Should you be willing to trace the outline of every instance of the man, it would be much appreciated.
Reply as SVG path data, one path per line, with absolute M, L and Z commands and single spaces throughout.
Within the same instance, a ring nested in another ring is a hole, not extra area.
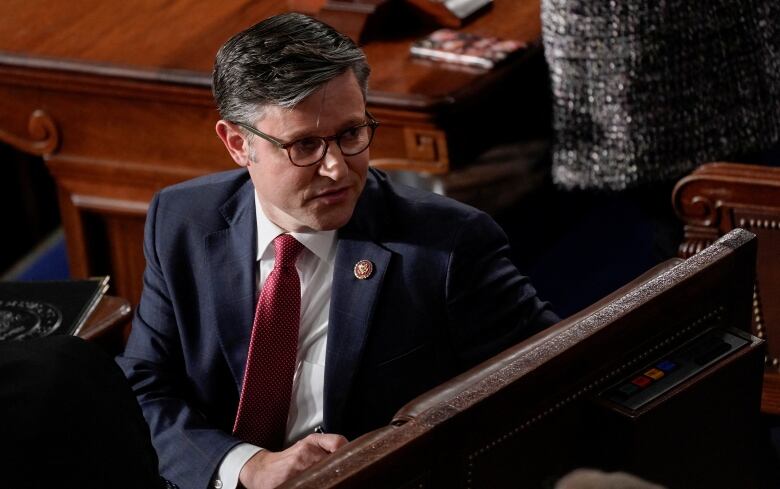
M 363 54 L 349 39 L 316 20 L 294 13 L 270 18 L 233 37 L 218 52 L 214 73 L 214 95 L 222 117 L 215 129 L 233 159 L 242 169 L 204 177 L 161 191 L 150 204 L 146 226 L 144 290 L 125 353 L 118 360 L 132 384 L 151 430 L 163 476 L 185 489 L 213 487 L 275 487 L 359 435 L 388 423 L 395 411 L 410 399 L 558 320 L 511 263 L 505 235 L 486 214 L 436 195 L 392 185 L 382 173 L 368 168 L 368 147 L 378 124 L 366 110 L 367 65 Z

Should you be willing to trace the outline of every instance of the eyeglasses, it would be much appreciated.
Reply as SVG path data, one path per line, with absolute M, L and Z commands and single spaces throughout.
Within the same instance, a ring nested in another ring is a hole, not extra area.
M 380 124 L 370 114 L 366 113 L 368 120 L 364 123 L 346 129 L 335 135 L 325 137 L 313 136 L 302 138 L 291 142 L 285 143 L 256 129 L 252 126 L 241 122 L 233 122 L 254 134 L 270 142 L 279 148 L 287 151 L 290 162 L 294 165 L 300 167 L 308 167 L 319 163 L 325 158 L 329 145 L 329 141 L 335 141 L 344 156 L 354 156 L 366 150 L 372 141 L 376 127 Z

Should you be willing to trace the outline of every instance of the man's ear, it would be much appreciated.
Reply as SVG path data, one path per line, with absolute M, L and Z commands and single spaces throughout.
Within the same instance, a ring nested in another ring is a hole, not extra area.
M 246 145 L 248 142 L 243 132 L 239 130 L 235 124 L 224 120 L 219 120 L 216 124 L 215 129 L 218 136 L 225 146 L 233 160 L 240 166 L 245 167 L 249 165 L 250 161 Z

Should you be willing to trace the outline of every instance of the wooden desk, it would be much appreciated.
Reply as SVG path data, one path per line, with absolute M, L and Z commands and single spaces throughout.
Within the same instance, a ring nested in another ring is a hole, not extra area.
M 234 33 L 285 8 L 285 2 L 242 0 L 214 2 L 148 0 L 143 2 L 92 0 L 69 2 L 6 0 L 0 7 L 0 140 L 22 151 L 42 155 L 56 181 L 72 276 L 112 275 L 113 293 L 138 303 L 144 262 L 141 248 L 144 218 L 149 201 L 156 190 L 184 179 L 235 167 L 212 129 L 218 117 L 210 91 L 210 73 L 216 49 Z M 372 165 L 440 174 L 467 162 L 488 145 L 521 135 L 540 120 L 546 121 L 547 104 L 538 105 L 544 73 L 539 47 L 491 72 L 452 68 L 408 57 L 410 42 L 433 29 L 420 27 L 369 42 L 364 49 L 373 68 L 368 99 L 369 109 L 383 123 L 371 148 Z M 468 31 L 534 41 L 541 37 L 538 0 L 495 0 L 493 8 L 463 28 Z
M 412 400 L 399 410 L 389 424 L 362 436 L 285 483 L 278 489 L 542 488 L 551 487 L 561 475 L 580 467 L 627 471 L 671 488 L 699 489 L 761 487 L 776 487 L 763 479 L 760 407 L 763 341 L 748 335 L 757 236 L 737 229 L 687 261 L 664 263 L 597 303 Z M 730 350 L 719 333 L 729 330 L 743 343 L 719 359 L 717 351 Z

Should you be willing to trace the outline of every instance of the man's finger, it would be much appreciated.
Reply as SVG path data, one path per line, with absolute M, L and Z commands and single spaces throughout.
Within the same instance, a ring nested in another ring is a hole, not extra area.
M 321 448 L 329 453 L 333 453 L 339 448 L 348 442 L 344 436 L 336 434 L 313 434 L 306 437 Z

